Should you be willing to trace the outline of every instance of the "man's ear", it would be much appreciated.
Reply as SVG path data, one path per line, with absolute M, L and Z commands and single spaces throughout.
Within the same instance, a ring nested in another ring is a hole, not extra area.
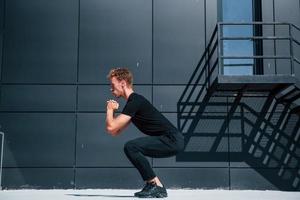
M 122 80 L 121 83 L 122 87 L 124 88 L 127 84 L 125 80 Z

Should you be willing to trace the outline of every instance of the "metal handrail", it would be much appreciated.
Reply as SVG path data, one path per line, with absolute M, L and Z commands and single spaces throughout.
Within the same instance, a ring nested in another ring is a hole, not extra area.
M 223 25 L 292 25 L 297 29 L 300 31 L 300 28 L 293 24 L 288 22 L 262 22 L 254 21 L 252 22 L 218 22 L 218 24 Z
M 272 36 L 264 37 L 256 36 L 250 37 L 250 36 L 248 37 L 221 37 L 221 40 L 289 40 L 293 38 L 290 37 L 278 37 Z
M 219 74 L 222 74 L 222 71 L 224 66 L 222 63 L 222 59 L 275 59 L 273 60 L 280 59 L 286 59 L 290 60 L 291 64 L 291 75 L 295 75 L 294 72 L 295 71 L 294 66 L 294 62 L 296 62 L 300 64 L 299 60 L 295 57 L 294 52 L 293 54 L 294 50 L 293 42 L 298 45 L 300 46 L 300 42 L 296 39 L 293 37 L 291 29 L 292 27 L 299 31 L 300 31 L 299 27 L 291 23 L 285 22 L 245 22 L 247 23 L 241 22 L 218 22 L 217 24 L 218 28 L 219 42 Z M 222 54 L 221 41 L 228 40 L 290 40 L 290 56 L 277 55 L 273 56 L 268 55 L 256 56 L 223 56 Z M 223 29 L 222 30 L 221 26 L 252 26 L 254 25 L 283 25 L 288 26 L 289 32 L 289 36 L 287 37 L 271 36 L 264 37 L 256 36 L 250 37 L 252 36 L 242 37 L 223 37 L 221 33 Z M 277 73 L 275 70 L 275 74 L 277 75 Z
M 273 59 L 290 59 L 293 57 L 289 56 L 220 56 L 220 58 L 229 59 L 245 59 L 258 58 Z

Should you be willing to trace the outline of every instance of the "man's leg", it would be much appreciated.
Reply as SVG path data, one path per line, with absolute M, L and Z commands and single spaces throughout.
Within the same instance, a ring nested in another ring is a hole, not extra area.
M 141 175 L 144 181 L 148 181 L 154 179 L 156 176 L 150 164 L 145 156 L 156 158 L 160 158 L 173 156 L 177 154 L 183 147 L 183 140 L 177 139 L 171 136 L 167 135 L 161 136 L 151 136 L 138 138 L 130 141 L 126 143 L 124 147 L 124 151 L 126 155 L 133 165 L 137 168 Z
M 167 195 L 166 190 L 158 178 L 153 171 L 148 161 L 145 156 L 160 158 L 165 157 L 169 157 L 177 154 L 181 150 L 183 149 L 183 137 L 175 137 L 171 135 L 164 135 L 160 136 L 144 137 L 135 139 L 130 141 L 125 144 L 124 149 L 125 153 L 134 166 L 138 169 L 143 179 L 143 180 L 147 182 L 145 187 L 141 192 L 135 193 L 135 196 L 144 197 L 166 197 Z

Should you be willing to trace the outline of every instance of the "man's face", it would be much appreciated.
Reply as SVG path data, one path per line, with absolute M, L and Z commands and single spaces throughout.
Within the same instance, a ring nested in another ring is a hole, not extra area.
M 114 77 L 110 79 L 111 83 L 111 89 L 110 89 L 113 95 L 118 98 L 123 94 L 123 89 L 124 85 L 123 81 L 119 81 Z M 122 86 L 123 84 L 123 88 Z

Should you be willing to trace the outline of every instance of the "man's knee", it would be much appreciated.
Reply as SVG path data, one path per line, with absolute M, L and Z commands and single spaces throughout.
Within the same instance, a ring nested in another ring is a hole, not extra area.
M 129 141 L 125 143 L 124 147 L 124 151 L 125 153 L 137 151 L 137 144 L 136 146 L 135 142 L 131 141 Z

